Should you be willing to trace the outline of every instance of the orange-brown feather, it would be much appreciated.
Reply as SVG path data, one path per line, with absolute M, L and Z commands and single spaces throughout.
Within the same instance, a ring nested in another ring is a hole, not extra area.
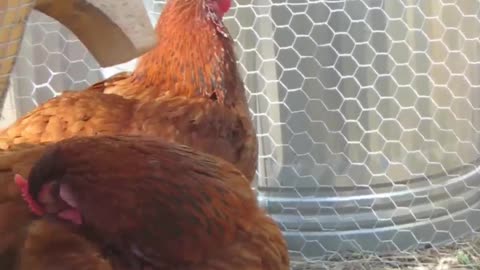
M 219 103 L 204 102 L 202 98 L 189 98 L 181 96 L 172 97 L 164 96 L 155 101 L 145 102 L 132 99 L 125 99 L 116 95 L 110 95 L 94 92 L 69 92 L 42 105 L 23 117 L 8 129 L 0 134 L 0 147 L 6 149 L 20 143 L 44 143 L 53 142 L 76 136 L 87 136 L 125 134 L 141 134 L 161 137 L 168 141 L 189 145 L 198 150 L 210 153 L 220 157 L 236 165 L 249 179 L 253 179 L 256 165 L 256 135 L 253 130 L 248 128 L 251 123 L 248 118 L 238 118 L 238 111 L 227 109 Z

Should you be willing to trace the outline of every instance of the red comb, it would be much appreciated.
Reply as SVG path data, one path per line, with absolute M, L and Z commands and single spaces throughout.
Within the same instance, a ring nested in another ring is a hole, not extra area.
M 15 183 L 20 189 L 23 198 L 27 203 L 31 211 L 36 215 L 40 216 L 44 215 L 44 211 L 42 207 L 36 202 L 32 199 L 29 193 L 29 190 L 28 181 L 20 175 L 16 173 L 15 178 Z

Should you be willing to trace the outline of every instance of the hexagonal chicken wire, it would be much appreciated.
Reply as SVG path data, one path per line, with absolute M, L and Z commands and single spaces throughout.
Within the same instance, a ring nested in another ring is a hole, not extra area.
M 248 89 L 249 100 L 260 143 L 260 153 L 257 186 L 260 202 L 276 220 L 284 231 L 292 254 L 309 260 L 346 251 L 392 251 L 451 242 L 474 233 L 480 226 L 478 161 L 480 148 L 480 44 L 478 38 L 480 31 L 480 2 L 476 0 L 449 1 L 441 0 L 338 0 L 295 1 L 262 0 L 250 1 L 238 0 L 225 19 L 236 42 L 240 69 Z M 41 14 L 33 13 L 13 77 L 15 115 L 5 121 L 4 125 L 65 89 L 82 89 L 102 78 L 124 69 L 131 69 L 135 61 L 116 68 L 100 69 L 92 57 L 68 30 Z M 164 2 L 144 0 L 155 20 Z

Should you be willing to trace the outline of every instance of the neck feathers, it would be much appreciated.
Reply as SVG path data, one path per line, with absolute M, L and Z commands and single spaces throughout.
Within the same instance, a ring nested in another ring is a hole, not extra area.
M 161 94 L 168 93 L 176 96 L 181 95 L 190 97 L 202 96 L 217 100 L 221 102 L 230 103 L 239 97 L 244 99 L 244 87 L 238 73 L 233 46 L 233 39 L 218 30 L 218 24 L 213 23 L 205 14 L 205 10 L 201 4 L 194 5 L 191 1 L 178 1 L 172 0 L 165 6 L 156 28 L 159 39 L 159 45 L 141 58 L 134 73 L 135 80 L 142 83 L 150 89 L 155 89 Z

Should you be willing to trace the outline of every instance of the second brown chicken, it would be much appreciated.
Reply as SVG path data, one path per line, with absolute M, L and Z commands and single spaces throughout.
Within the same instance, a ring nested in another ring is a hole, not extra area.
M 161 140 L 148 137 L 100 136 L 96 137 L 69 139 L 48 147 L 39 160 L 35 162 L 27 180 L 21 179 L 22 191 L 27 202 L 40 215 L 47 213 L 59 221 L 67 221 L 82 234 L 88 235 L 96 245 L 111 251 L 107 257 L 122 269 L 143 269 L 141 265 L 148 265 L 151 269 L 218 270 L 222 269 L 237 270 L 243 269 L 274 270 L 289 270 L 289 260 L 285 241 L 278 227 L 257 204 L 255 195 L 245 177 L 232 165 L 212 156 L 197 152 L 188 147 L 167 143 Z

